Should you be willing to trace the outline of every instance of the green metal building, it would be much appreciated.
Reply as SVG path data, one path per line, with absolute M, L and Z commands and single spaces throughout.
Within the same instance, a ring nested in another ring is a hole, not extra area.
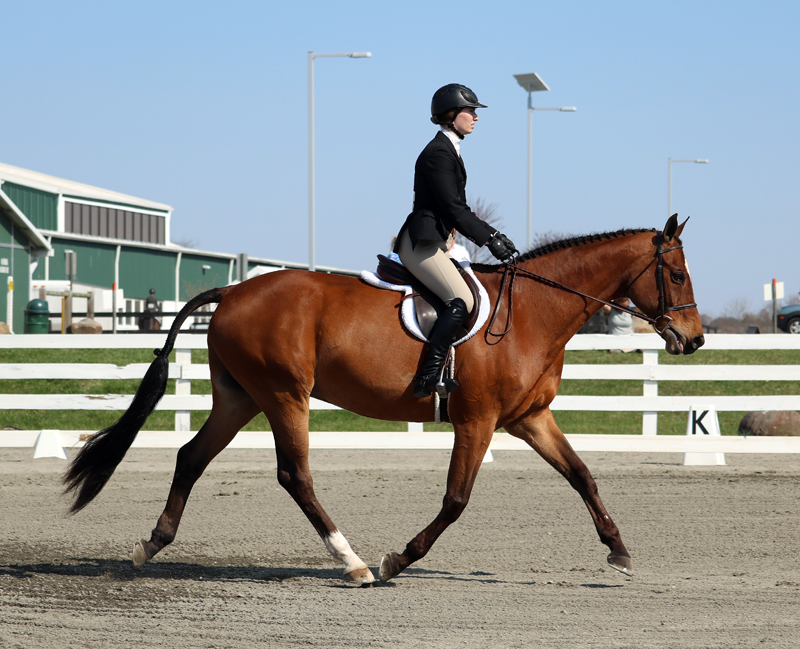
M 15 323 L 23 323 L 24 308 L 29 298 L 31 281 L 31 270 L 34 264 L 53 252 L 50 243 L 17 206 L 2 190 L 4 186 L 0 185 L 0 321 L 6 322 L 13 331 Z
M 73 280 L 75 285 L 109 291 L 115 286 L 123 292 L 125 304 L 117 304 L 117 311 L 139 311 L 150 289 L 154 288 L 165 311 L 178 310 L 188 299 L 214 286 L 223 286 L 250 276 L 283 268 L 308 268 L 303 264 L 197 250 L 172 244 L 169 238 L 173 207 L 158 203 L 0 163 L 0 321 L 8 322 L 15 333 L 23 333 L 25 306 L 36 294 L 35 285 L 58 280 L 67 280 L 66 251 L 75 252 L 77 267 Z M 324 272 L 356 274 L 352 271 L 317 267 Z

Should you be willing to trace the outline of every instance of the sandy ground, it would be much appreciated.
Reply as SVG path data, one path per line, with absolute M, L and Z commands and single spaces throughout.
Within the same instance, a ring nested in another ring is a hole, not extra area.
M 211 466 L 192 494 L 176 542 L 138 572 L 130 566 L 132 542 L 148 535 L 163 507 L 174 467 L 175 451 L 132 449 L 98 500 L 77 516 L 67 518 L 58 483 L 66 463 L 55 459 L 32 460 L 31 449 L 0 449 L 0 647 L 214 647 L 638 647 L 800 647 L 800 565 L 799 550 L 800 467 L 794 455 L 728 455 L 725 467 L 682 467 L 680 455 L 583 454 L 635 560 L 632 580 L 605 566 L 606 548 L 599 543 L 585 507 L 563 478 L 531 452 L 495 452 L 495 462 L 482 467 L 470 506 L 425 558 L 387 585 L 358 589 L 341 580 L 341 568 L 328 556 L 313 529 L 274 478 L 275 459 L 272 451 L 238 450 L 224 452 Z M 436 451 L 315 451 L 312 457 L 317 495 L 356 551 L 374 568 L 386 551 L 399 550 L 436 515 L 443 493 L 449 454 Z

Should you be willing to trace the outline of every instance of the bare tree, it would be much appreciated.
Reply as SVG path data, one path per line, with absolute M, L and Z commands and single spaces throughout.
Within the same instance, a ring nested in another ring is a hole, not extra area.
M 542 233 L 533 233 L 532 237 L 531 248 L 529 249 L 533 250 L 551 243 L 575 237 L 576 235 L 550 230 Z
M 723 308 L 722 317 L 737 320 L 743 320 L 747 315 L 751 315 L 752 313 L 751 305 L 747 299 L 743 297 L 738 297 L 727 301 Z
M 721 315 L 715 318 L 701 317 L 708 330 L 720 333 L 745 333 L 752 326 L 757 326 L 762 333 L 772 332 L 772 307 L 762 307 L 759 311 L 754 310 L 749 300 L 743 297 L 732 298 L 725 303 Z
M 187 238 L 179 238 L 177 239 L 173 239 L 172 242 L 174 244 L 186 248 L 196 248 L 197 244 L 195 240 Z

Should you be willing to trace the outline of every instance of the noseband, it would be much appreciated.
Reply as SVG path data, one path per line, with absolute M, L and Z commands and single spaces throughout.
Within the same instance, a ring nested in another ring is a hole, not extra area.
M 656 254 L 649 264 L 633 279 L 626 289 L 625 296 L 629 299 L 629 291 L 637 280 L 656 262 L 656 282 L 658 293 L 659 315 L 653 318 L 629 308 L 595 297 L 518 267 L 516 257 L 505 263 L 503 275 L 498 299 L 485 335 L 501 339 L 510 331 L 513 321 L 513 287 L 517 272 L 546 285 L 563 290 L 600 303 L 643 320 L 651 324 L 657 333 L 663 334 L 674 319 L 666 313 L 697 307 L 696 303 L 689 303 L 667 307 L 666 302 L 663 262 L 663 255 L 671 251 L 683 249 L 683 245 L 679 245 L 668 248 L 662 248 L 662 232 L 658 232 L 656 236 Z M 507 328 L 501 333 L 495 334 L 491 330 L 498 313 L 505 291 L 506 284 L 509 284 L 509 310 L 507 318 Z M 660 330 L 656 324 L 663 319 L 667 321 Z

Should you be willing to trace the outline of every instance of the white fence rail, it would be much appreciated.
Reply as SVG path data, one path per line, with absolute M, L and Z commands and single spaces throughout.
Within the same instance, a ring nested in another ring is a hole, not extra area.
M 792 437 L 685 436 L 681 435 L 644 436 L 640 435 L 566 434 L 567 438 L 575 451 L 625 452 L 720 453 L 800 453 L 800 438 Z M 310 447 L 316 449 L 425 450 L 451 450 L 455 438 L 452 432 L 393 432 L 387 433 L 365 432 L 309 432 Z M 133 444 L 133 448 L 180 448 L 194 436 L 193 432 L 141 431 Z M 274 449 L 272 433 L 265 432 L 241 431 L 226 448 L 255 449 Z M 34 447 L 40 431 L 13 431 L 4 438 L 6 432 L 0 432 L 0 447 L 15 448 L 29 448 Z M 531 450 L 528 445 L 506 433 L 495 432 L 490 446 L 491 450 Z M 81 431 L 61 431 L 59 433 L 60 444 L 65 448 L 81 447 L 89 433 Z
M 719 411 L 800 410 L 800 395 L 708 396 L 658 396 L 658 383 L 667 381 L 800 381 L 800 365 L 658 365 L 658 351 L 664 348 L 664 342 L 655 334 L 637 334 L 630 336 L 601 335 L 576 335 L 567 346 L 567 350 L 600 350 L 630 348 L 642 350 L 642 364 L 569 364 L 564 366 L 563 378 L 581 380 L 633 380 L 642 382 L 642 396 L 557 396 L 552 405 L 553 410 L 610 411 L 643 412 L 643 434 L 648 437 L 657 434 L 657 412 L 687 411 L 697 403 L 713 406 Z M 191 411 L 211 410 L 211 395 L 191 395 L 191 381 L 210 379 L 208 365 L 191 363 L 191 349 L 206 349 L 206 336 L 197 334 L 180 334 L 175 342 L 176 362 L 170 364 L 170 378 L 176 379 L 176 393 L 164 396 L 157 409 L 175 411 L 175 431 L 180 439 L 188 438 Z M 0 337 L 0 356 L 3 349 L 152 349 L 164 343 L 164 335 L 127 334 L 123 335 L 21 335 Z M 149 364 L 140 363 L 123 366 L 89 363 L 0 363 L 0 379 L 141 379 Z M 133 395 L 113 394 L 0 394 L 0 410 L 126 410 Z M 800 336 L 782 335 L 743 335 L 709 334 L 704 349 L 753 350 L 800 350 Z M 410 424 L 409 433 L 399 435 L 398 447 L 428 448 L 427 444 L 442 444 L 442 434 L 424 433 L 425 442 L 415 436 L 422 434 L 420 425 Z M 676 449 L 690 441 L 659 437 L 660 441 L 638 442 L 638 448 Z M 614 447 L 614 438 L 627 436 L 569 436 L 578 449 L 594 448 L 593 437 L 603 438 L 605 446 Z M 371 448 L 380 448 L 379 433 L 339 433 L 339 444 L 347 444 L 346 435 L 373 439 Z M 263 445 L 270 436 L 265 433 L 240 433 L 239 440 L 251 439 Z M 311 409 L 339 409 L 330 404 L 312 398 Z M 517 441 L 500 442 L 497 435 L 492 448 L 516 447 Z M 724 444 L 738 448 L 746 447 L 748 442 L 729 439 Z M 167 433 L 159 433 L 167 444 L 178 443 Z M 724 443 L 707 440 L 701 443 L 720 445 Z M 144 434 L 138 444 L 145 443 L 148 436 Z M 778 448 L 778 442 L 770 442 L 770 448 Z
M 658 396 L 658 381 L 800 381 L 800 366 L 788 365 L 658 365 L 658 352 L 665 344 L 656 334 L 621 336 L 601 335 L 576 335 L 567 346 L 569 350 L 614 349 L 642 349 L 642 365 L 564 365 L 563 379 L 614 379 L 641 380 L 643 384 L 642 396 L 557 396 L 551 406 L 553 410 L 616 411 L 643 411 L 643 435 L 657 435 L 657 413 L 669 411 L 688 412 L 693 405 L 700 402 L 719 411 L 800 410 L 800 395 L 704 396 Z M 697 353 L 702 354 L 704 350 L 800 350 L 800 337 L 781 334 L 756 335 L 740 334 L 708 334 L 704 348 Z

